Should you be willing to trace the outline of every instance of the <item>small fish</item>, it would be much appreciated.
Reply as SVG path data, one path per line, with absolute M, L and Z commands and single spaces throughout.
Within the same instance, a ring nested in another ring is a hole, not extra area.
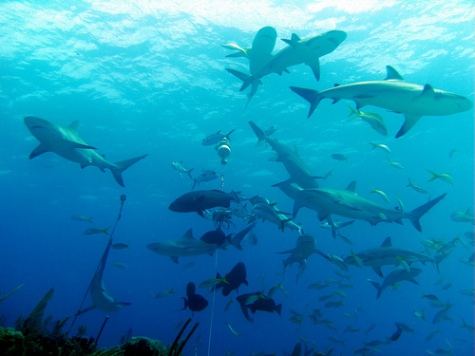
M 234 336 L 239 336 L 239 335 L 233 328 L 230 323 L 227 323 L 228 328 Z
M 423 293 L 422 297 L 423 299 L 427 299 L 433 301 L 439 301 L 439 299 L 436 295 L 432 294 L 425 294 Z
M 336 160 L 341 161 L 347 161 L 348 159 L 348 155 L 341 154 L 337 153 L 333 154 L 332 153 L 331 157 Z
M 452 221 L 459 222 L 465 222 L 473 224 L 475 224 L 475 218 L 473 214 L 472 212 L 471 214 L 470 208 L 468 208 L 464 211 L 462 210 L 458 210 L 452 213 L 450 217 Z
M 455 184 L 454 183 L 452 175 L 448 173 L 442 173 L 440 174 L 429 170 L 427 171 L 431 174 L 431 178 L 428 180 L 429 182 L 434 180 L 439 179 L 451 185 Z
M 193 170 L 193 168 L 188 170 L 182 165 L 183 161 L 177 162 L 179 161 L 173 161 L 171 164 L 172 168 L 174 169 L 181 174 L 184 173 L 188 175 L 190 179 L 193 179 L 191 175 L 191 173 Z
M 351 326 L 347 326 L 344 331 L 345 332 L 358 333 L 361 331 L 359 330 L 361 329 L 357 328 Z
M 224 309 L 226 311 L 228 311 L 231 305 L 234 301 L 232 297 L 231 297 L 227 304 L 226 305 Z
M 457 151 L 455 148 L 451 150 L 450 150 L 449 154 L 449 158 L 452 158 L 453 156 Z
M 378 148 L 382 150 L 383 150 L 388 153 L 392 153 L 391 149 L 385 144 L 381 143 L 376 143 L 370 142 L 368 143 L 372 146 L 372 150 Z
M 245 299 L 245 305 L 251 304 L 255 302 L 260 299 L 267 299 L 267 297 L 262 293 L 254 293 L 250 295 Z
M 235 131 L 234 129 L 232 130 L 226 134 L 222 134 L 220 130 L 215 133 L 209 135 L 205 138 L 202 141 L 202 145 L 207 146 L 213 145 L 216 144 L 224 139 L 230 140 L 229 136 Z
M 123 263 L 118 262 L 114 262 L 112 265 L 115 267 L 122 269 L 123 269 L 127 268 L 127 265 Z
M 212 278 L 207 280 L 206 280 L 201 283 L 200 283 L 199 287 L 202 288 L 211 288 L 215 286 L 220 283 L 229 284 L 229 282 L 225 279 L 227 278 Z
M 330 336 L 326 338 L 328 339 L 328 340 L 335 343 L 338 343 L 344 346 L 345 339 L 341 339 L 331 336 Z
M 172 289 L 165 290 L 160 292 L 155 295 L 156 300 L 157 299 L 160 299 L 166 296 L 171 294 L 175 294 L 174 289 L 175 288 L 170 288 Z
M 288 293 L 284 288 L 281 281 L 280 283 L 279 281 L 278 285 L 274 286 L 275 287 L 270 288 L 268 295 L 268 297 L 272 298 L 277 291 L 280 290 L 284 293 L 285 296 L 288 296 Z
M 425 321 L 426 320 L 425 315 L 423 310 L 419 310 L 415 309 L 413 312 L 413 314 L 417 319 L 421 319 Z
M 194 183 L 192 187 L 192 190 L 198 185 L 203 182 L 206 182 L 217 179 L 218 177 L 215 171 L 211 170 L 203 170 L 203 171 L 200 175 L 195 178 L 194 179 Z
M 129 247 L 129 245 L 124 243 L 115 243 L 111 245 L 111 249 L 121 250 L 122 249 L 128 249 Z
M 86 222 L 93 223 L 93 217 L 89 216 L 79 215 L 72 215 L 70 218 L 75 221 L 82 221 Z
M 84 233 L 86 235 L 92 235 L 104 233 L 103 234 L 109 235 L 108 229 L 110 228 L 108 227 L 104 229 L 95 227 L 85 230 Z
M 417 192 L 421 194 L 426 194 L 428 193 L 427 190 L 426 190 L 420 186 L 412 183 L 411 179 L 409 177 L 408 182 L 409 183 L 405 186 L 411 188 Z
M 425 342 L 426 340 L 427 342 L 431 340 L 432 340 L 433 337 L 437 334 L 443 331 L 439 329 L 437 329 L 433 331 L 425 338 Z
M 393 161 L 392 161 L 388 159 L 388 160 L 387 164 L 397 169 L 404 169 L 404 168 L 400 163 Z
M 375 193 L 382 197 L 385 201 L 389 203 L 389 198 L 388 198 L 386 193 L 381 190 L 375 189 L 373 187 L 370 193 Z
M 358 109 L 353 109 L 352 107 L 348 106 L 350 110 L 350 112 L 349 116 L 356 115 L 356 118 L 359 118 L 369 124 L 371 127 L 373 129 L 380 134 L 384 136 L 387 136 L 387 129 L 384 121 L 381 115 L 380 115 L 376 113 L 367 112 L 365 113 Z

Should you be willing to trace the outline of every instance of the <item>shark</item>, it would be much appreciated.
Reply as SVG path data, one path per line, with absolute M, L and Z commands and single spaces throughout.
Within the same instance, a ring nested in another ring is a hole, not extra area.
M 207 243 L 201 240 L 195 239 L 193 236 L 192 227 L 186 231 L 182 238 L 170 240 L 166 240 L 149 244 L 145 247 L 160 255 L 169 256 L 174 263 L 178 263 L 178 257 L 184 257 L 202 255 L 213 255 L 215 251 L 219 248 L 218 244 L 212 243 Z
M 468 98 L 460 95 L 434 88 L 428 84 L 422 85 L 406 82 L 396 69 L 390 66 L 386 66 L 387 75 L 384 80 L 366 81 L 340 85 L 319 92 L 312 89 L 290 86 L 291 90 L 299 95 L 310 103 L 308 118 L 312 115 L 322 99 L 329 98 L 335 103 L 343 99 L 354 100 L 357 110 L 367 105 L 371 105 L 403 114 L 405 118 L 403 125 L 397 133 L 396 138 L 403 136 L 415 125 L 422 116 L 443 116 L 455 114 L 466 111 L 472 108 L 473 104 Z
M 300 267 L 298 276 L 301 275 L 307 264 L 307 260 L 312 254 L 316 252 L 315 247 L 316 243 L 315 238 L 311 235 L 306 234 L 298 236 L 295 248 L 278 253 L 283 254 L 291 253 L 283 262 L 284 266 L 284 270 L 288 265 L 292 265 L 294 263 L 299 263 Z
M 407 269 L 412 263 L 419 262 L 423 264 L 428 262 L 431 263 L 438 268 L 438 264 L 441 259 L 437 256 L 433 257 L 428 255 L 400 248 L 393 247 L 391 237 L 387 237 L 383 242 L 380 247 L 366 250 L 360 252 L 355 254 L 353 253 L 349 256 L 343 259 L 346 265 L 361 265 L 371 267 L 380 277 L 384 277 L 381 270 L 382 266 L 390 265 L 403 266 Z
M 393 271 L 384 279 L 382 283 L 379 283 L 375 281 L 368 279 L 369 282 L 376 288 L 377 292 L 377 300 L 381 296 L 382 292 L 389 286 L 393 286 L 399 282 L 404 281 L 408 281 L 417 285 L 420 285 L 414 278 L 420 274 L 422 270 L 418 268 L 412 267 L 408 270 L 400 266 Z
M 322 179 L 322 177 L 313 175 L 305 161 L 301 158 L 297 152 L 281 142 L 266 135 L 264 131 L 257 125 L 253 122 L 249 120 L 249 124 L 256 135 L 259 142 L 264 141 L 274 150 L 277 156 L 275 160 L 283 164 L 290 177 L 286 182 L 293 182 L 304 188 L 314 188 L 318 187 L 317 179 Z
M 90 292 L 91 298 L 93 302 L 93 306 L 87 309 L 96 308 L 108 312 L 114 312 L 118 311 L 124 307 L 132 304 L 128 302 L 119 302 L 112 296 L 110 294 L 106 288 L 103 281 L 103 276 L 106 265 L 108 254 L 112 245 L 112 238 L 110 238 L 104 252 L 98 267 L 96 271 L 90 284 Z M 80 312 L 83 313 L 84 311 Z
M 80 164 L 81 168 L 89 166 L 95 166 L 104 172 L 106 168 L 110 170 L 118 184 L 124 187 L 122 174 L 127 168 L 148 156 L 147 154 L 135 157 L 124 161 L 112 162 L 108 161 L 104 156 L 97 153 L 96 148 L 86 143 L 77 133 L 77 129 L 79 122 L 75 121 L 68 126 L 62 126 L 37 117 L 29 116 L 24 118 L 24 123 L 32 134 L 40 143 L 30 154 L 28 158 L 32 159 L 46 152 L 53 152 L 66 159 Z
M 293 183 L 290 184 L 283 182 L 278 185 L 281 190 L 290 197 L 294 199 L 293 215 L 296 216 L 298 212 L 302 207 L 306 207 L 317 212 L 320 221 L 327 219 L 332 215 L 338 215 L 352 219 L 368 221 L 371 225 L 375 225 L 381 222 L 395 223 L 402 224 L 402 219 L 408 219 L 416 229 L 420 233 L 422 229 L 419 219 L 441 200 L 447 195 L 445 193 L 408 212 L 405 211 L 401 202 L 399 207 L 395 208 L 390 208 L 374 202 L 355 193 L 356 182 L 352 181 L 345 190 L 330 188 L 318 188 L 304 189 Z
M 277 35 L 275 28 L 268 26 L 259 29 L 252 42 L 252 47 L 248 48 L 243 48 L 234 43 L 230 43 L 223 45 L 223 47 L 238 51 L 226 56 L 227 57 L 243 57 L 249 59 L 249 70 L 251 75 L 257 73 L 272 57 L 272 53 L 275 46 Z M 253 81 L 250 92 L 247 95 L 248 99 L 248 103 L 257 91 L 259 85 L 258 81 Z M 232 73 L 238 77 L 242 77 L 244 79 L 247 75 L 229 68 L 228 72 Z
M 320 79 L 320 63 L 319 58 L 332 52 L 346 39 L 347 35 L 344 31 L 332 30 L 319 35 L 308 38 L 302 39 L 296 34 L 292 34 L 291 39 L 281 39 L 288 45 L 274 55 L 264 64 L 260 68 L 249 75 L 230 68 L 226 68 L 227 71 L 243 81 L 240 91 L 244 90 L 250 85 L 258 85 L 262 84 L 260 78 L 273 73 L 281 75 L 284 71 L 288 72 L 288 67 L 300 64 L 305 64 L 310 67 L 317 81 Z

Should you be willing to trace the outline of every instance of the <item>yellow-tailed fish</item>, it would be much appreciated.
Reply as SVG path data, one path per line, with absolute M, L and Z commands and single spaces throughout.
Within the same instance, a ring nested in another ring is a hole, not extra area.
M 228 328 L 231 332 L 233 335 L 237 336 L 239 335 L 233 328 L 230 323 L 227 323 Z
M 157 299 L 159 299 L 171 294 L 172 294 L 176 293 L 174 292 L 174 288 L 170 288 L 172 289 L 165 290 L 156 294 L 155 297 Z
M 212 278 L 204 281 L 198 286 L 201 288 L 211 288 L 218 284 L 222 282 L 222 283 L 229 284 L 229 283 L 224 276 L 223 278 Z
M 379 195 L 381 197 L 387 202 L 389 202 L 389 200 L 386 193 L 381 190 L 375 189 L 373 187 L 370 193 L 375 193 Z
M 431 174 L 431 178 L 428 180 L 429 182 L 434 180 L 437 179 L 441 180 L 451 185 L 455 184 L 454 183 L 452 175 L 449 173 L 443 173 L 439 174 L 429 170 L 427 171 Z

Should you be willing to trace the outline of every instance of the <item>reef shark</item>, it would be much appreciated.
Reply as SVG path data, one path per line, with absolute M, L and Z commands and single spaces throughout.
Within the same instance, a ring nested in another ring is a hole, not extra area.
M 243 48 L 234 43 L 229 43 L 222 46 L 229 49 L 237 50 L 238 51 L 228 55 L 225 57 L 246 57 L 249 61 L 249 70 L 252 75 L 258 72 L 272 57 L 272 52 L 275 46 L 277 35 L 276 31 L 273 27 L 267 26 L 260 29 L 254 37 L 251 48 Z M 247 94 L 248 98 L 248 102 L 253 97 L 257 90 L 259 85 L 259 81 L 253 81 L 250 92 Z M 244 80 L 247 75 L 238 71 L 231 69 L 226 69 L 231 73 Z
M 281 75 L 283 71 L 288 71 L 288 67 L 300 64 L 307 64 L 312 70 L 316 79 L 320 80 L 320 65 L 319 58 L 334 51 L 347 37 L 346 32 L 335 30 L 331 30 L 320 35 L 311 37 L 306 39 L 301 39 L 297 34 L 292 34 L 291 39 L 282 39 L 288 45 L 274 55 L 264 64 L 257 70 L 249 75 L 230 68 L 226 68 L 227 71 L 243 81 L 240 91 L 245 90 L 250 84 L 257 85 L 262 84 L 260 78 L 269 74 L 274 73 Z
M 420 285 L 414 278 L 420 274 L 422 270 L 418 268 L 411 267 L 408 270 L 400 266 L 393 271 L 384 279 L 382 283 L 379 283 L 375 281 L 368 279 L 368 283 L 369 282 L 376 288 L 377 292 L 377 298 L 379 298 L 384 290 L 389 286 L 393 286 L 399 282 L 404 281 L 408 281 L 417 285 Z
M 408 266 L 415 262 L 420 262 L 423 264 L 429 262 L 433 264 L 438 268 L 438 264 L 442 259 L 438 256 L 433 257 L 428 255 L 394 247 L 392 245 L 391 237 L 387 237 L 381 245 L 381 247 L 365 250 L 358 253 L 353 253 L 344 259 L 345 264 L 347 264 L 371 267 L 379 276 L 383 277 L 383 274 L 381 270 L 382 266 L 391 265 L 402 266 L 408 269 Z
M 106 265 L 108 255 L 110 248 L 112 245 L 112 238 L 110 238 L 102 257 L 99 265 L 96 271 L 90 284 L 90 293 L 93 303 L 92 307 L 80 312 L 81 314 L 86 311 L 93 308 L 97 308 L 107 312 L 115 312 L 121 309 L 122 307 L 131 305 L 131 303 L 125 302 L 118 302 L 115 298 L 111 296 L 104 285 L 103 279 L 103 275 Z
M 40 143 L 30 154 L 29 158 L 32 159 L 46 152 L 53 152 L 66 159 L 80 164 L 81 168 L 88 166 L 96 166 L 102 171 L 109 169 L 119 185 L 124 186 L 122 174 L 129 167 L 147 156 L 147 154 L 130 159 L 113 163 L 107 160 L 104 156 L 97 153 L 96 148 L 86 143 L 77 133 L 78 121 L 71 123 L 68 127 L 62 126 L 56 124 L 40 118 L 30 116 L 24 118 L 24 123 L 32 134 Z
M 315 188 L 319 186 L 315 179 L 322 179 L 322 177 L 312 175 L 309 168 L 296 151 L 291 149 L 286 145 L 266 135 L 264 131 L 253 122 L 249 120 L 249 124 L 256 135 L 259 142 L 263 141 L 269 144 L 270 147 L 275 151 L 277 156 L 276 161 L 281 162 L 290 176 L 287 182 L 293 182 L 304 188 Z
M 308 117 L 314 112 L 321 100 L 327 98 L 332 99 L 334 103 L 342 99 L 354 100 L 357 110 L 367 105 L 371 105 L 404 114 L 406 120 L 395 137 L 401 137 L 409 131 L 422 116 L 442 116 L 455 114 L 469 110 L 474 105 L 466 97 L 434 88 L 430 84 L 421 85 L 405 82 L 400 74 L 392 66 L 386 66 L 387 74 L 385 80 L 358 82 L 350 84 L 339 85 L 319 92 L 315 90 L 291 86 L 290 89 L 308 101 L 310 105 Z
M 290 253 L 289 257 L 284 261 L 284 269 L 289 265 L 295 263 L 299 263 L 299 265 L 305 267 L 307 263 L 307 259 L 315 252 L 315 246 L 316 244 L 314 236 L 303 234 L 305 235 L 300 235 L 297 239 L 296 245 L 293 249 L 281 252 L 278 253 L 285 254 Z
M 430 210 L 435 205 L 447 195 L 445 193 L 420 206 L 409 212 L 405 212 L 401 202 L 399 207 L 395 208 L 389 208 L 357 195 L 355 191 L 356 184 L 353 180 L 346 189 L 320 188 L 304 189 L 293 183 L 289 184 L 280 183 L 279 186 L 286 194 L 294 199 L 293 215 L 296 216 L 298 212 L 302 207 L 306 207 L 317 212 L 320 221 L 327 219 L 332 215 L 340 215 L 348 218 L 368 221 L 371 225 L 375 225 L 381 222 L 395 222 L 401 224 L 403 219 L 408 219 L 417 230 L 421 232 L 420 218 Z
M 204 255 L 213 255 L 218 248 L 224 248 L 229 244 L 235 245 L 237 249 L 243 249 L 239 246 L 240 241 L 233 241 L 227 236 L 225 245 L 219 245 L 216 243 L 209 243 L 205 242 L 200 239 L 196 239 L 193 237 L 192 228 L 189 228 L 182 238 L 170 240 L 166 240 L 154 243 L 148 244 L 147 248 L 160 255 L 169 256 L 173 262 L 178 263 L 178 258 L 181 257 Z M 246 235 L 237 237 L 241 239 Z

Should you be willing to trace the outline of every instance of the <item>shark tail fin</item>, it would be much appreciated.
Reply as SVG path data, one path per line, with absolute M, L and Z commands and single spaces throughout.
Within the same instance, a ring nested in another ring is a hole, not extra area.
M 249 125 L 250 125 L 253 131 L 257 137 L 258 139 L 258 143 L 257 141 L 256 146 L 266 141 L 267 137 L 264 131 L 259 127 L 252 121 L 249 121 Z
M 416 208 L 406 215 L 416 229 L 420 232 L 422 231 L 422 228 L 419 221 L 421 217 L 425 214 L 435 205 L 446 196 L 446 193 L 443 194 Z
M 376 296 L 377 300 L 381 295 L 382 291 L 382 287 L 381 286 L 378 282 L 368 279 L 368 283 L 369 281 L 371 285 L 376 288 L 377 292 L 377 298 Z
M 290 86 L 291 90 L 299 95 L 310 103 L 310 107 L 308 115 L 309 118 L 311 116 L 317 107 L 322 98 L 316 90 L 303 88 L 299 87 Z
M 253 76 L 239 71 L 234 69 L 228 68 L 226 68 L 226 71 L 231 74 L 235 76 L 243 82 L 242 87 L 241 85 L 240 91 L 244 90 L 255 81 L 259 84 L 263 84 L 262 83 L 259 78 L 257 78 Z
M 118 184 L 124 187 L 124 183 L 123 181 L 122 174 L 127 168 L 148 156 L 148 154 L 146 154 L 137 157 L 122 161 L 116 162 L 115 163 L 114 162 L 115 168 L 111 168 L 111 171 L 114 177 Z

